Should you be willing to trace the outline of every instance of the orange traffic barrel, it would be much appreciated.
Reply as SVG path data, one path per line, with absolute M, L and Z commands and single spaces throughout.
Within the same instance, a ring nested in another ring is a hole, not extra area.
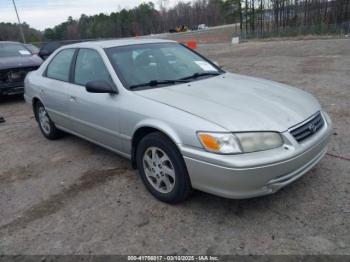
M 192 49 L 196 49 L 197 47 L 197 42 L 195 41 L 188 41 L 187 44 L 188 47 Z

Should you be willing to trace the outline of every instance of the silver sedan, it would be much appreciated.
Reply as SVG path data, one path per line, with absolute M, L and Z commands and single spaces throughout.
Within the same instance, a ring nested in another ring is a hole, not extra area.
M 332 129 L 331 119 L 313 96 L 301 90 L 275 82 L 226 72 L 215 64 L 191 49 L 172 41 L 162 40 L 115 40 L 81 43 L 63 47 L 55 51 L 38 69 L 27 76 L 25 82 L 25 100 L 31 104 L 43 135 L 49 139 L 56 139 L 66 132 L 76 135 L 113 151 L 131 160 L 133 167 L 137 168 L 146 187 L 156 198 L 169 203 L 176 203 L 185 200 L 193 188 L 227 198 L 249 198 L 273 193 L 299 178 L 320 161 L 325 154 Z

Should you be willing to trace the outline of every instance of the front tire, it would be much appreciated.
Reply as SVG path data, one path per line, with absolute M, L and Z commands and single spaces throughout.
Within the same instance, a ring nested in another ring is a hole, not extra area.
M 175 144 L 167 137 L 164 134 L 156 132 L 145 136 L 140 142 L 137 148 L 136 159 L 138 169 L 143 182 L 151 194 L 161 201 L 172 204 L 178 203 L 183 201 L 191 194 L 191 184 L 184 161 Z
M 39 127 L 42 133 L 47 139 L 54 140 L 59 138 L 62 137 L 63 133 L 62 131 L 58 129 L 50 118 L 43 104 L 39 101 L 38 101 L 35 106 L 35 113 L 37 121 L 38 121 Z

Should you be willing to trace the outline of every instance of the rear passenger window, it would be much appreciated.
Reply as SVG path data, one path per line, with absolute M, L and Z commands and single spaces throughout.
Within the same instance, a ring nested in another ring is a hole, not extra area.
M 60 52 L 53 58 L 48 67 L 46 75 L 47 77 L 63 81 L 69 81 L 69 79 L 70 67 L 75 50 L 76 49 L 65 49 Z
M 94 80 L 104 80 L 112 83 L 110 76 L 106 67 L 101 57 L 97 51 L 89 49 L 80 49 L 77 57 L 75 69 L 74 83 L 85 86 L 87 82 Z

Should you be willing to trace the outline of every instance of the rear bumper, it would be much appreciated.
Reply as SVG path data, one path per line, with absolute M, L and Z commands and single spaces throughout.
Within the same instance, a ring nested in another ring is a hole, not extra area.
M 219 165 L 217 160 L 204 159 L 202 153 L 197 158 L 191 149 L 191 153 L 185 149 L 183 151 L 184 158 L 192 184 L 193 188 L 216 195 L 228 198 L 248 198 L 271 194 L 301 177 L 319 162 L 327 152 L 327 145 L 329 141 L 332 129 L 330 119 L 326 116 L 326 124 L 314 138 L 305 145 L 294 144 L 287 150 L 283 148 L 261 152 L 237 155 L 224 156 L 225 160 Z M 282 158 L 278 161 L 269 162 L 269 159 L 274 159 L 278 157 Z M 300 148 L 290 149 L 295 146 Z M 262 159 L 266 162 L 263 163 Z

